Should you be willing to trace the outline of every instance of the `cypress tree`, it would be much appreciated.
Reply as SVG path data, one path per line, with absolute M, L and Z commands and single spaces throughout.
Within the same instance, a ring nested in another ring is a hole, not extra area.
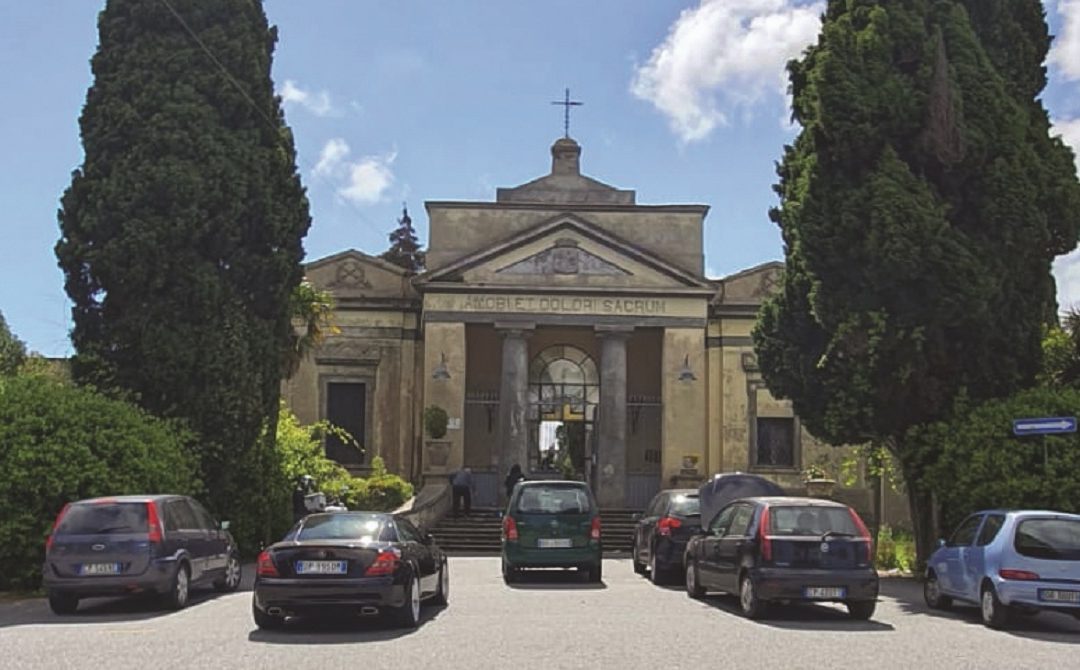
M 16 373 L 26 358 L 26 348 L 24 343 L 10 331 L 2 312 L 0 312 L 0 375 L 12 375 Z
M 303 238 L 310 224 L 308 205 L 296 168 L 294 144 L 269 76 L 277 31 L 269 26 L 260 0 L 109 0 L 98 18 L 99 46 L 92 60 L 93 79 L 79 123 L 85 156 L 62 199 L 59 217 L 62 236 L 55 248 L 73 306 L 74 375 L 79 382 L 120 391 L 159 416 L 184 418 L 202 437 L 202 471 L 213 509 L 233 520 L 243 540 L 249 543 L 268 532 L 261 521 L 259 481 L 266 453 L 257 446 L 264 426 L 276 424 L 281 377 L 290 343 L 289 296 L 302 277 Z
M 1080 226 L 1080 190 L 1070 150 L 1049 136 L 1046 112 L 1037 98 L 1046 82 L 1041 70 L 1049 43 L 1044 19 L 1031 2 L 924 0 L 830 0 L 819 42 L 789 66 L 794 116 L 803 129 L 778 168 L 780 205 L 770 213 L 783 235 L 787 265 L 782 291 L 764 304 L 753 336 L 764 377 L 774 394 L 789 399 L 811 433 L 834 444 L 871 443 L 887 446 L 900 462 L 907 482 L 921 555 L 931 544 L 929 493 L 918 482 L 926 454 L 907 442 L 909 428 L 947 417 L 958 395 L 977 400 L 1001 397 L 1033 383 L 1040 368 L 1042 331 L 1056 309 L 1051 264 L 1054 256 L 1075 247 Z
M 425 267 L 425 254 L 421 249 L 411 218 L 407 211 L 407 207 L 403 205 L 402 217 L 398 219 L 398 227 L 389 234 L 390 248 L 379 257 L 415 274 L 423 271 Z

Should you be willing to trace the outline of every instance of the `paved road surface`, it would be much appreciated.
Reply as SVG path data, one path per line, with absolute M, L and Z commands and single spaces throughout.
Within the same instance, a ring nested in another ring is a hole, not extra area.
M 872 622 L 854 622 L 839 608 L 818 605 L 795 608 L 765 622 L 751 622 L 736 615 L 734 601 L 719 596 L 695 603 L 678 587 L 657 587 L 633 574 L 628 560 L 606 560 L 604 585 L 580 583 L 572 573 L 530 574 L 524 583 L 508 587 L 500 579 L 498 558 L 452 558 L 451 604 L 445 609 L 427 607 L 419 630 L 403 632 L 372 619 L 344 623 L 298 622 L 277 633 L 257 631 L 250 616 L 250 593 L 201 596 L 184 611 L 164 613 L 144 602 L 90 600 L 73 617 L 54 617 L 42 599 L 0 604 L 0 666 L 6 670 L 33 668 L 143 669 L 196 668 L 351 668 L 466 668 L 470 670 L 588 668 L 814 668 L 926 668 L 1080 668 L 1080 622 L 1066 616 L 1045 614 L 1023 619 L 1009 632 L 985 630 L 972 607 L 945 614 L 927 612 L 917 584 L 908 581 L 884 580 L 882 601 Z

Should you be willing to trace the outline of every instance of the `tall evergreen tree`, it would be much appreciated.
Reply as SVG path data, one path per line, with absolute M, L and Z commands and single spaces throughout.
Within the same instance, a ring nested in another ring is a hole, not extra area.
M 425 254 L 421 249 L 411 218 L 407 211 L 407 207 L 403 205 L 402 217 L 398 219 L 398 227 L 389 234 L 390 248 L 380 256 L 384 260 L 395 264 L 413 273 L 422 272 L 425 268 Z
M 906 441 L 909 428 L 947 416 L 961 392 L 975 400 L 999 397 L 1033 383 L 1040 366 L 1042 332 L 1056 305 L 1051 259 L 1075 247 L 1080 226 L 1080 190 L 1070 150 L 1049 135 L 1046 113 L 1037 98 L 1046 81 L 1041 69 L 1049 43 L 1037 1 L 830 0 L 819 42 L 789 67 L 795 117 L 803 129 L 778 168 L 781 205 L 770 213 L 783 235 L 787 265 L 782 292 L 764 304 L 753 336 L 765 379 L 774 394 L 790 399 L 810 432 L 835 444 L 876 442 L 896 454 L 907 479 L 920 549 L 925 553 L 931 541 L 929 493 L 918 484 L 925 454 Z
M 15 373 L 26 359 L 26 348 L 24 343 L 11 332 L 6 321 L 0 311 L 0 375 L 11 375 Z
M 74 375 L 81 382 L 124 391 L 155 414 L 186 419 L 202 436 L 202 469 L 213 508 L 243 522 L 238 529 L 248 542 L 267 531 L 257 527 L 259 442 L 262 426 L 275 426 L 281 378 L 290 344 L 289 297 L 302 278 L 303 238 L 310 224 L 308 205 L 296 168 L 294 144 L 269 76 L 277 31 L 269 26 L 260 0 L 109 0 L 99 16 L 99 47 L 91 62 L 94 79 L 79 123 L 86 158 L 63 196 L 59 219 L 62 237 L 55 248 L 73 306 Z

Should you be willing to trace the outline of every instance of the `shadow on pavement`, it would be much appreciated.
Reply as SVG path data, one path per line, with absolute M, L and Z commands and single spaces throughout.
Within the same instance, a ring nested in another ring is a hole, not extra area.
M 125 597 L 90 598 L 80 601 L 78 610 L 73 615 L 56 615 L 51 611 L 45 598 L 35 598 L 0 604 L 0 629 L 17 626 L 51 624 L 101 624 L 150 620 L 177 613 L 160 605 L 160 598 L 150 595 L 138 595 Z M 218 593 L 210 586 L 200 586 L 193 590 L 187 607 L 195 607 L 229 594 Z M 251 591 L 253 587 L 255 568 L 254 564 L 243 566 L 242 581 L 238 592 Z
M 886 632 L 896 630 L 892 625 L 872 620 L 864 621 L 852 619 L 842 605 L 833 606 L 805 603 L 793 603 L 787 604 L 775 603 L 769 609 L 765 617 L 750 621 L 760 625 L 789 630 L 817 631 L 864 632 Z M 700 602 L 737 617 L 742 617 L 738 602 L 734 596 L 708 596 Z
M 973 604 L 960 603 L 947 610 L 933 610 L 926 605 L 922 593 L 922 584 L 914 579 L 892 579 L 881 581 L 881 596 L 896 599 L 901 610 L 908 614 L 926 616 L 957 621 L 976 626 L 983 626 L 978 607 Z M 1073 644 L 1080 644 L 1080 621 L 1069 615 L 1052 612 L 1041 612 L 1033 614 L 1014 613 L 1006 628 L 998 632 L 1028 639 Z
M 385 616 L 305 617 L 289 618 L 282 629 L 272 631 L 257 629 L 251 631 L 248 636 L 249 641 L 270 644 L 294 644 L 298 645 L 321 644 L 346 644 L 395 640 L 410 635 L 440 616 L 448 607 L 442 606 L 424 605 L 421 610 L 420 625 L 415 629 L 397 627 Z
M 582 571 L 561 569 L 525 569 L 518 573 L 516 581 L 506 585 L 510 588 L 521 590 L 602 590 L 607 588 L 606 584 L 602 582 L 596 583 L 587 581 L 587 573 Z

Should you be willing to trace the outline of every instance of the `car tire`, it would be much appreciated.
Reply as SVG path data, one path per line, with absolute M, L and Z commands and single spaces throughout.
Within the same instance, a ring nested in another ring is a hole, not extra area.
M 940 585 L 936 573 L 930 572 L 924 582 L 923 594 L 925 603 L 929 608 L 937 610 L 947 610 L 952 606 L 953 602 L 951 597 L 942 594 L 940 590 Z
M 238 556 L 234 553 L 229 555 L 224 569 L 224 573 L 222 577 L 215 581 L 213 585 L 216 591 L 223 593 L 233 592 L 238 589 L 242 580 L 242 570 L 240 561 Z
M 190 572 L 188 566 L 184 563 L 179 563 L 173 577 L 169 591 L 165 593 L 163 599 L 165 607 L 172 610 L 180 610 L 187 606 L 190 596 Z
M 874 614 L 876 607 L 876 601 L 849 601 L 845 603 L 851 618 L 859 620 L 869 620 Z
M 432 603 L 436 605 L 443 606 L 448 605 L 448 600 L 450 583 L 450 577 L 448 563 L 444 561 L 439 571 L 438 584 L 436 592 L 432 599 Z
M 980 596 L 980 613 L 982 621 L 987 627 L 998 629 L 1005 627 L 1009 620 L 1011 612 L 1009 607 L 1000 601 L 992 584 L 988 582 L 982 588 Z
M 50 609 L 54 614 L 61 615 L 67 615 L 74 614 L 77 610 L 79 602 L 79 598 L 73 594 L 61 592 L 50 591 L 48 594 L 48 601 Z
M 503 558 L 502 565 L 502 573 L 504 581 L 509 585 L 518 581 L 520 576 L 519 569 L 511 565 Z
M 602 562 L 591 566 L 588 569 L 588 581 L 592 583 L 602 583 Z
M 419 625 L 420 617 L 420 587 L 419 582 L 415 574 L 411 574 L 406 584 L 405 601 L 400 607 L 396 607 L 392 611 L 394 622 L 398 627 L 405 628 L 415 628 Z
M 696 561 L 691 561 L 686 568 L 685 584 L 688 596 L 694 599 L 700 599 L 705 597 L 706 592 L 700 584 Z
M 639 553 L 635 542 L 635 544 L 632 553 L 632 563 L 635 574 L 640 575 L 644 575 L 647 571 L 646 565 L 640 561 Z
M 741 578 L 739 584 L 739 603 L 742 614 L 749 619 L 759 619 L 763 617 L 767 610 L 767 603 L 763 601 L 758 597 L 755 584 L 749 574 L 744 574 Z
M 272 615 L 260 610 L 253 602 L 252 607 L 253 618 L 257 627 L 262 630 L 277 630 L 282 628 L 285 623 L 285 616 Z

